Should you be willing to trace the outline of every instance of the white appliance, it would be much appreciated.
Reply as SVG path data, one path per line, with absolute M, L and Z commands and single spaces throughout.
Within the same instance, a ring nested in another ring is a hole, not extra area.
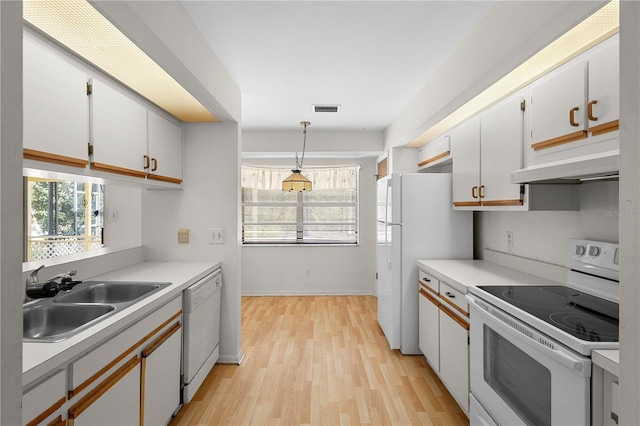
M 377 181 L 377 281 L 378 321 L 392 349 L 399 349 L 404 354 L 421 354 L 418 341 L 418 259 L 471 259 L 473 255 L 473 234 L 472 211 L 452 211 L 452 176 L 448 173 L 411 173 L 407 174 L 392 174 Z
M 514 424 L 543 425 L 590 425 L 591 375 L 591 352 L 595 349 L 618 349 L 618 313 L 619 249 L 617 244 L 573 239 L 570 243 L 567 265 L 569 269 L 566 285 L 539 285 L 482 286 L 469 288 L 471 328 L 470 333 L 470 424 L 475 425 L 510 425 Z
M 221 269 L 218 269 L 184 290 L 183 309 L 184 326 L 183 337 L 183 403 L 190 402 L 219 357 L 220 315 L 222 280 Z

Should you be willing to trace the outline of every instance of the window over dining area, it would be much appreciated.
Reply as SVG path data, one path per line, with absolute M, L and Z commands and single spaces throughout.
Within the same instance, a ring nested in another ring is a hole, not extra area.
M 282 181 L 291 174 L 291 169 L 262 166 L 243 165 L 241 170 L 243 235 L 243 244 L 333 244 L 354 245 L 358 244 L 358 194 L 359 166 L 345 166 L 305 168 L 302 172 L 312 183 L 313 187 L 310 192 L 282 192 Z

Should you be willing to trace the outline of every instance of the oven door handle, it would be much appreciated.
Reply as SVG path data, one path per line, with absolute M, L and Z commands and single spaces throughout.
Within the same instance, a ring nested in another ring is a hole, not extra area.
M 572 356 L 564 352 L 560 349 L 555 349 L 546 345 L 524 333 L 522 330 L 530 330 L 532 335 L 541 334 L 524 323 L 482 302 L 480 302 L 473 296 L 467 295 L 468 300 L 480 313 L 491 321 L 491 325 L 496 326 L 506 333 L 510 336 L 514 337 L 522 343 L 537 351 L 545 354 L 567 367 L 576 372 L 586 376 L 590 375 L 590 362 L 582 358 Z M 471 322 L 473 327 L 473 317 L 471 314 Z

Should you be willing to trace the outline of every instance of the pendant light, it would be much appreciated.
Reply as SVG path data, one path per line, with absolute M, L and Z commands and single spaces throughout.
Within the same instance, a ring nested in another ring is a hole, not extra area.
M 304 160 L 304 156 L 306 144 L 306 138 L 307 128 L 311 123 L 308 121 L 303 121 L 299 123 L 304 127 L 303 134 L 303 142 L 302 155 L 300 161 L 299 160 L 298 153 L 295 154 L 295 169 L 293 170 L 291 175 L 282 181 L 282 190 L 290 192 L 295 191 L 299 192 L 304 191 L 312 191 L 312 182 L 301 174 L 302 164 Z

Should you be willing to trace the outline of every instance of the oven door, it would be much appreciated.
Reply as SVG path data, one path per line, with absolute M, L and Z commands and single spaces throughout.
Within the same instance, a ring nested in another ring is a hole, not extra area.
M 470 392 L 497 423 L 503 425 L 525 424 L 538 426 L 547 425 L 589 425 L 590 413 L 590 384 L 591 364 L 590 359 L 572 351 L 511 316 L 472 295 L 467 295 L 470 302 Z M 472 417 L 471 424 L 483 424 L 482 419 Z

